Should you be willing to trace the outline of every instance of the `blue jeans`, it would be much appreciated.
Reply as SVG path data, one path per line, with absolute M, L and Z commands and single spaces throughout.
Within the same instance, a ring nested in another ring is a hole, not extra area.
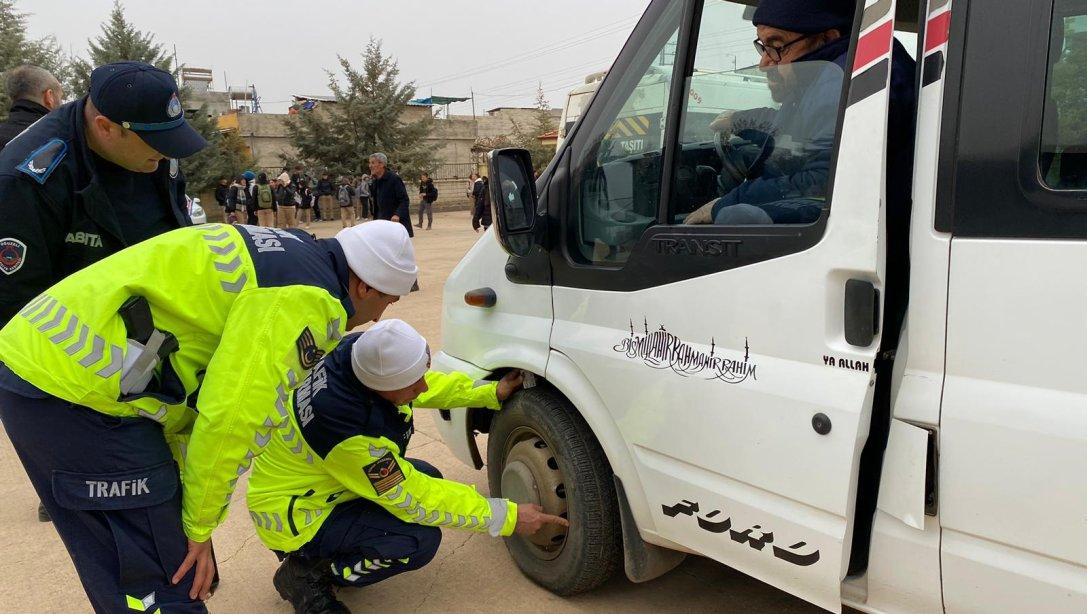
M 824 201 L 811 199 L 794 199 L 754 205 L 750 204 L 737 204 L 724 207 L 716 215 L 714 223 L 718 225 L 759 225 L 782 224 L 810 224 L 818 220 L 825 205 Z

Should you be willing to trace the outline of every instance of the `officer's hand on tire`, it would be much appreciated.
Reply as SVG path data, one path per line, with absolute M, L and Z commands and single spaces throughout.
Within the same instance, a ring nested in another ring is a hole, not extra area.
M 502 402 L 506 401 L 513 393 L 522 388 L 524 380 L 524 373 L 519 370 L 515 370 L 508 373 L 499 381 L 496 392 L 498 400 Z
M 190 539 L 188 543 L 188 552 L 186 557 L 172 579 L 172 584 L 178 584 L 189 571 L 195 566 L 195 575 L 192 588 L 189 594 L 189 598 L 205 600 L 211 596 L 210 591 L 211 585 L 215 576 L 215 564 L 212 549 L 212 543 L 210 539 L 204 542 L 196 542 Z
M 564 527 L 569 527 L 569 522 L 564 518 L 557 516 L 544 513 L 542 509 L 539 505 L 531 504 L 518 504 L 517 509 L 517 521 L 515 529 L 516 534 L 528 536 L 534 534 L 547 524 L 555 524 Z

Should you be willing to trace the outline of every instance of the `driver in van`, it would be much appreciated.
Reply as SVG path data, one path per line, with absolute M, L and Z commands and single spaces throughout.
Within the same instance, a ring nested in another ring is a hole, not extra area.
M 754 224 L 806 224 L 818 220 L 826 200 L 842 82 L 845 72 L 856 5 L 852 0 L 762 0 L 752 18 L 759 37 L 753 42 L 761 57 L 759 68 L 765 73 L 773 100 L 781 105 L 777 110 L 770 108 L 721 113 L 709 127 L 730 144 L 721 184 L 729 187 L 721 197 L 688 214 L 685 224 L 749 225 Z M 913 147 L 914 63 L 896 39 L 892 62 L 888 194 L 898 194 L 898 210 L 908 210 Z

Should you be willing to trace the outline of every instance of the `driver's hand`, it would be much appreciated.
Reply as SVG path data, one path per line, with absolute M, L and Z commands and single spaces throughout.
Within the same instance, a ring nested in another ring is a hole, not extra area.
M 698 225 L 711 224 L 713 223 L 712 210 L 717 201 L 715 200 L 708 203 L 691 213 L 685 218 L 683 223 L 686 225 Z
M 729 110 L 721 113 L 710 123 L 710 129 L 715 132 L 730 133 L 733 131 L 733 119 L 734 111 Z

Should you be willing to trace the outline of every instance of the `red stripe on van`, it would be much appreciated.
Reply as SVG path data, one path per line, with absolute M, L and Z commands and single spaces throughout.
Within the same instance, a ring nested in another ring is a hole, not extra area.
M 938 47 L 948 42 L 950 33 L 951 17 L 951 12 L 947 11 L 929 20 L 926 27 L 925 54 Z
M 886 55 L 890 52 L 893 33 L 893 21 L 889 20 L 860 37 L 856 53 L 854 67 L 854 72 L 866 66 L 882 56 Z

